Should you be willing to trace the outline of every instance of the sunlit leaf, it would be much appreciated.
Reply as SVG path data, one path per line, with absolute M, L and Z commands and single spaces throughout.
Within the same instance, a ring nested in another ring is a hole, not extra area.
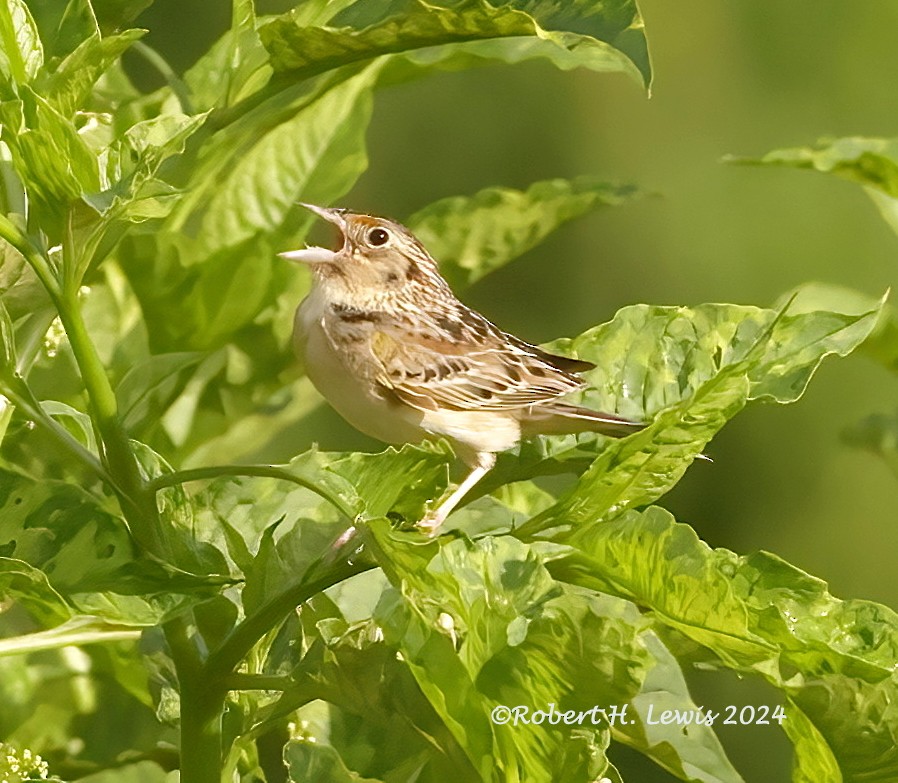
M 437 201 L 411 216 L 407 221 L 409 228 L 439 262 L 442 274 L 455 286 L 470 284 L 529 250 L 564 223 L 602 205 L 617 205 L 642 195 L 633 187 L 611 185 L 594 179 L 582 178 L 574 180 L 550 180 L 534 183 L 525 191 L 502 188 L 487 188 L 470 197 L 453 197 Z
M 567 526 L 613 516 L 626 508 L 654 502 L 677 482 L 693 459 L 699 455 L 718 430 L 749 400 L 766 399 L 786 404 L 799 398 L 823 358 L 830 354 L 846 355 L 865 339 L 875 325 L 880 306 L 870 301 L 871 310 L 860 314 L 819 311 L 785 313 L 733 305 L 704 305 L 694 308 L 634 306 L 620 311 L 612 322 L 592 329 L 571 341 L 558 342 L 558 347 L 597 364 L 586 376 L 591 384 L 583 399 L 594 409 L 616 411 L 634 420 L 651 420 L 647 429 L 607 445 L 562 501 L 520 529 L 524 536 L 557 524 Z M 561 439 L 558 449 L 569 448 Z
M 43 64 L 43 49 L 37 29 L 28 6 L 23 0 L 5 0 L 0 6 L 0 63 L 0 76 L 14 84 L 20 85 L 26 83 L 35 77 Z
M 548 565 L 554 577 L 627 598 L 653 610 L 659 622 L 669 625 L 710 650 L 728 668 L 757 673 L 779 688 L 804 715 L 829 748 L 845 781 L 889 781 L 898 772 L 898 710 L 888 703 L 898 684 L 894 663 L 898 654 L 898 616 L 886 607 L 866 601 L 840 601 L 828 593 L 825 584 L 767 552 L 741 557 L 723 549 L 710 549 L 688 526 L 676 523 L 668 512 L 654 506 L 643 513 L 632 511 L 610 521 L 581 528 L 568 540 L 577 552 Z
M 129 30 L 120 34 L 105 37 L 95 34 L 78 45 L 76 49 L 63 60 L 42 86 L 45 95 L 64 116 L 72 116 L 76 110 L 81 108 L 93 87 L 102 74 L 128 49 L 133 42 L 144 35 L 143 30 Z
M 650 71 L 641 18 L 634 2 L 621 2 L 597 8 L 584 0 L 553 7 L 527 0 L 494 6 L 480 0 L 466 0 L 438 8 L 416 0 L 375 8 L 357 2 L 329 19 L 326 26 L 310 26 L 308 13 L 289 13 L 259 27 L 262 41 L 272 54 L 272 64 L 276 71 L 288 71 L 300 76 L 313 75 L 347 63 L 372 59 L 381 55 L 413 52 L 443 47 L 436 57 L 449 57 L 461 52 L 487 59 L 514 61 L 525 58 L 513 46 L 522 39 L 531 46 L 525 57 L 546 57 L 562 67 L 580 66 L 602 71 L 623 71 L 648 84 Z M 422 58 L 414 64 L 424 65 Z M 507 40 L 512 46 L 503 47 Z
M 772 151 L 760 158 L 729 157 L 728 161 L 743 164 L 770 165 L 808 169 L 837 176 L 860 184 L 870 196 L 891 228 L 898 233 L 898 139 L 854 137 L 821 140 L 816 147 L 786 148 Z
M 507 776 L 544 768 L 553 780 L 583 780 L 609 773 L 601 754 L 610 727 L 613 736 L 636 747 L 687 781 L 740 781 L 709 728 L 696 726 L 660 729 L 644 724 L 646 703 L 677 705 L 683 709 L 693 708 L 677 665 L 630 603 L 568 591 L 552 579 L 534 551 L 510 538 L 483 538 L 475 544 L 455 541 L 438 548 L 412 544 L 376 525 L 372 527 L 379 561 L 403 596 L 385 596 L 377 613 L 388 643 L 398 646 L 420 685 L 486 780 L 494 780 L 481 763 L 488 755 Z M 584 715 L 580 722 L 556 720 L 537 725 L 480 725 L 497 705 Z M 587 711 L 594 705 L 621 705 L 631 701 L 630 724 L 610 726 L 605 716 L 593 720 Z

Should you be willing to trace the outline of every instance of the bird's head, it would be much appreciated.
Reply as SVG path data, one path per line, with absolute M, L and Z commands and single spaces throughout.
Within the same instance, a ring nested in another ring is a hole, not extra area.
M 281 253 L 280 257 L 309 266 L 314 275 L 316 283 L 334 293 L 345 292 L 365 293 L 370 297 L 398 295 L 416 285 L 445 286 L 434 261 L 416 238 L 402 225 L 389 219 L 332 208 L 324 208 L 308 204 L 301 205 L 336 226 L 341 233 L 342 245 L 335 250 L 314 246 Z

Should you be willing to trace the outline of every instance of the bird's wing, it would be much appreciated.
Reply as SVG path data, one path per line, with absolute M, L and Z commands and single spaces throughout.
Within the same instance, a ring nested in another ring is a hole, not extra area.
M 349 352 L 368 366 L 352 369 L 374 381 L 383 396 L 392 396 L 421 411 L 444 409 L 490 411 L 508 411 L 536 406 L 582 388 L 585 384 L 567 368 L 582 371 L 591 367 L 589 363 L 552 355 L 504 333 L 473 310 L 455 308 L 451 311 L 429 314 L 424 321 L 419 313 L 414 320 L 383 318 L 372 324 L 368 339 L 368 352 Z

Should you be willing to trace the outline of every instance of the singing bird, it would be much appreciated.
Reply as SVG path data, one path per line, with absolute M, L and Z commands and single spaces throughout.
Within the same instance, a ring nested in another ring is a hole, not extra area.
M 586 386 L 578 374 L 595 367 L 589 362 L 552 354 L 499 329 L 482 315 L 461 303 L 439 272 L 437 263 L 408 229 L 393 220 L 344 210 L 301 204 L 340 230 L 343 244 L 335 250 L 312 246 L 279 254 L 283 258 L 308 265 L 313 274 L 311 290 L 295 312 L 294 344 L 315 387 L 348 422 L 364 433 L 390 444 L 417 443 L 425 439 L 447 438 L 470 471 L 456 489 L 417 524 L 432 536 L 468 492 L 495 464 L 497 453 L 513 448 L 526 436 L 593 431 L 620 438 L 645 425 L 613 414 L 598 412 L 563 401 L 563 397 Z

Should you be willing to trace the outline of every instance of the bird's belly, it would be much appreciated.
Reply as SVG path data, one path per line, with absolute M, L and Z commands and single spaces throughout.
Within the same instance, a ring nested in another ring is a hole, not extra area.
M 305 361 L 307 375 L 319 392 L 337 412 L 353 426 L 365 434 L 387 443 L 418 443 L 428 434 L 402 410 L 368 390 L 366 382 L 354 376 L 346 367 L 327 339 L 321 328 L 312 324 L 309 328 L 297 329 L 295 344 L 297 351 Z

